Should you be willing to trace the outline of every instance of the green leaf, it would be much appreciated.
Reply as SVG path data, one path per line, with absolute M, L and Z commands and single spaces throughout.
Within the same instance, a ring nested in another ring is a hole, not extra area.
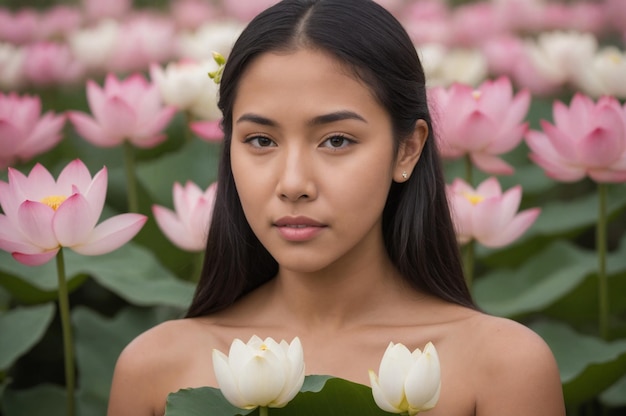
M 71 315 L 75 330 L 76 359 L 80 373 L 80 387 L 81 393 L 92 410 L 90 414 L 105 414 L 114 367 L 118 357 L 124 347 L 139 334 L 159 323 L 176 316 L 172 313 L 166 314 L 164 310 L 137 308 L 127 308 L 118 313 L 113 319 L 106 318 L 85 307 L 76 307 Z
M 77 415 L 86 416 L 97 416 L 105 414 L 114 366 L 120 352 L 134 337 L 158 323 L 175 316 L 172 310 L 160 308 L 128 308 L 123 310 L 112 319 L 107 319 L 84 307 L 78 307 L 71 313 L 75 332 L 76 358 L 80 375 L 79 386 L 76 396 Z M 66 395 L 64 387 L 43 384 L 30 389 L 22 390 L 6 389 L 3 410 L 7 416 L 34 416 L 65 415 Z M 5 339 L 4 332 L 0 342 Z
M 476 280 L 474 288 L 475 298 L 480 307 L 490 314 L 511 317 L 543 309 L 556 301 L 577 287 L 585 278 L 589 274 L 596 270 L 597 262 L 594 254 L 580 250 L 568 243 L 561 241 L 557 241 L 539 254 L 531 258 L 516 270 L 498 269 L 483 277 Z
M 13 391 L 7 388 L 2 405 L 2 414 L 6 416 L 67 416 L 66 406 L 67 406 L 65 389 L 61 386 L 49 384 L 41 384 L 29 389 Z M 103 407 L 88 394 L 78 390 L 75 396 L 76 402 L 76 414 L 80 416 L 101 416 L 106 414 L 106 407 Z
M 49 303 L 44 305 L 29 307 L 19 307 L 8 311 L 0 315 L 0 361 L 0 370 L 8 369 L 18 358 L 29 350 L 42 338 L 54 315 L 54 304 Z
M 149 192 L 157 203 L 172 206 L 172 188 L 175 181 L 183 184 L 189 179 L 204 189 L 217 178 L 217 172 L 219 145 L 213 144 L 199 140 L 192 140 L 179 150 L 150 161 L 141 163 L 137 169 L 137 174 L 142 184 Z
M 203 388 L 185 389 L 179 390 L 178 392 L 169 394 L 167 400 L 165 416 L 205 416 L 209 415 L 214 416 L 246 415 L 251 413 L 255 410 L 246 410 L 235 407 L 227 401 L 219 389 L 208 387 L 201 387 Z
M 563 233 L 593 225 L 597 222 L 598 210 L 598 198 L 595 192 L 573 200 L 552 202 L 545 203 L 542 207 L 542 212 L 533 226 L 524 238 L 527 238 L 535 234 L 553 235 Z M 626 205 L 626 193 L 621 185 L 609 187 L 608 206 L 607 208 L 609 215 L 613 215 L 622 210 Z
M 316 393 L 321 391 L 324 387 L 327 381 L 333 378 L 332 376 L 324 375 L 309 375 L 305 377 L 303 385 L 300 390 L 300 392 L 312 392 Z
M 30 304 L 37 304 L 55 301 L 58 297 L 57 290 L 58 284 L 54 262 L 37 268 L 41 274 L 38 273 L 25 275 L 26 270 L 33 270 L 18 263 L 7 252 L 0 252 L 0 261 L 3 265 L 1 268 L 7 271 L 0 270 L 0 284 L 16 299 L 21 303 Z M 78 274 L 68 278 L 67 284 L 69 293 L 71 293 L 78 288 L 87 280 L 88 276 L 84 274 Z M 14 275 L 10 273 L 19 273 Z M 6 257 L 6 261 L 2 260 Z
M 134 305 L 163 305 L 184 308 L 190 303 L 194 288 L 193 284 L 181 281 L 161 265 L 151 252 L 132 243 L 128 243 L 119 249 L 107 254 L 96 256 L 82 256 L 67 249 L 65 254 L 66 272 L 69 281 L 74 288 L 84 281 L 84 276 L 91 276 L 102 286 L 110 290 Z M 56 293 L 58 285 L 55 265 L 53 261 L 37 267 L 31 267 L 20 264 L 2 251 L 0 260 L 7 258 L 0 267 L 3 286 L 17 297 L 22 297 L 29 300 L 46 299 L 45 293 Z
M 600 400 L 605 406 L 613 407 L 626 406 L 626 375 L 623 377 L 614 384 L 600 395 Z
M 567 322 L 575 327 L 582 328 L 593 328 L 598 326 L 598 281 L 597 270 L 589 274 L 576 288 L 543 311 L 544 316 Z M 620 243 L 619 249 L 612 252 L 607 256 L 607 266 L 610 306 L 610 311 L 613 318 L 611 323 L 613 335 L 615 335 L 616 316 L 626 316 L 626 235 Z
M 194 284 L 182 281 L 160 265 L 158 259 L 149 251 L 133 244 L 127 244 L 123 248 L 102 256 L 90 257 L 76 255 L 74 259 L 67 259 L 68 269 L 76 270 L 80 268 L 88 271 L 99 284 L 117 294 L 134 305 L 145 306 L 159 305 L 185 308 L 189 305 L 195 288 Z
M 391 414 L 380 409 L 374 401 L 370 387 L 331 376 L 312 375 L 305 377 L 305 382 L 301 390 L 296 397 L 283 408 L 271 408 L 268 412 L 272 415 L 293 415 L 304 416 L 337 415 L 348 416 L 352 415 L 367 416 L 378 416 Z M 207 387 L 181 390 L 168 396 L 166 411 L 166 416 L 204 416 L 208 414 L 212 416 L 226 416 L 247 415 L 258 410 L 245 410 L 232 406 L 224 397 L 219 389 Z
M 280 415 L 316 416 L 320 415 L 373 416 L 390 415 L 391 413 L 386 412 L 379 408 L 374 401 L 371 388 L 368 386 L 348 381 L 344 379 L 336 378 L 329 378 L 320 392 L 303 392 L 298 394 L 286 407 L 279 409 L 271 409 L 271 415 Z
M 547 321 L 542 321 L 529 326 L 545 339 L 552 350 L 559 366 L 565 399 L 568 404 L 579 404 L 595 397 L 622 377 L 626 372 L 626 339 L 611 342 L 607 342 L 592 336 L 579 334 L 563 324 Z
M 13 391 L 7 388 L 4 395 L 2 405 L 2 413 L 7 416 L 66 416 L 66 394 L 64 388 L 57 385 L 45 384 L 26 390 Z
M 0 382 L 0 403 L 2 403 L 2 398 L 4 394 L 4 392 L 9 383 L 8 380 L 3 380 L 1 381 Z M 1 377 L 1 372 L 0 375 Z

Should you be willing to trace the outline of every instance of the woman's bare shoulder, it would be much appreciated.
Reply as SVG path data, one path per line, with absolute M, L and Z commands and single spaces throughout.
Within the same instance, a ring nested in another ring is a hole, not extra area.
M 139 335 L 132 341 L 128 345 L 125 351 L 132 353 L 137 350 L 142 353 L 147 349 L 151 351 L 155 349 L 155 345 L 166 345 L 170 347 L 175 347 L 188 341 L 202 337 L 207 339 L 213 331 L 213 326 L 210 320 L 190 319 L 176 319 L 163 322 L 147 330 Z M 164 351 L 155 351 L 160 356 Z
M 192 319 L 181 319 L 164 322 L 140 334 L 124 348 L 116 364 L 110 396 L 108 414 L 117 416 L 126 415 L 151 415 L 159 412 L 165 398 L 169 393 L 185 387 L 199 387 L 199 385 L 210 385 L 210 375 L 205 378 L 201 376 L 204 372 L 210 374 L 210 363 L 204 357 L 210 359 L 213 346 L 212 335 L 212 326 L 210 322 Z M 198 350 L 206 353 L 198 354 Z
M 525 325 L 509 319 L 491 316 L 486 314 L 476 314 L 464 330 L 472 332 L 467 334 L 472 340 L 470 343 L 473 351 L 476 382 L 480 387 L 477 391 L 477 416 L 483 416 L 501 414 L 505 410 L 508 415 L 528 414 L 541 415 L 565 415 L 559 371 L 553 353 L 541 337 Z

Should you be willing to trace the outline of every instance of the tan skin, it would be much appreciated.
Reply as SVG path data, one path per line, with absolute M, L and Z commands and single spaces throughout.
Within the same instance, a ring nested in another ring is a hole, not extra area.
M 390 118 L 366 86 L 330 56 L 317 50 L 301 49 L 285 54 L 265 53 L 252 62 L 241 79 L 233 111 L 232 170 L 244 211 L 253 231 L 279 263 L 278 276 L 225 310 L 210 316 L 166 322 L 142 334 L 125 348 L 117 363 L 109 404 L 108 416 L 164 415 L 166 395 L 186 387 L 216 386 L 211 357 L 212 348 L 227 352 L 234 337 L 247 341 L 253 334 L 291 341 L 297 335 L 303 344 L 307 374 L 329 374 L 369 385 L 368 369 L 377 369 L 388 342 L 403 343 L 413 350 L 432 340 L 437 349 L 442 367 L 442 390 L 438 405 L 426 414 L 430 416 L 559 416 L 565 414 L 558 370 L 550 350 L 538 336 L 520 324 L 455 305 L 410 288 L 387 257 L 382 240 L 381 214 L 390 183 L 406 181 L 402 173 L 412 174 L 428 134 L 426 123 L 419 121 L 414 132 L 394 156 Z M 280 218 L 302 216 L 313 219 L 323 226 L 302 240 L 287 239 L 276 224 Z

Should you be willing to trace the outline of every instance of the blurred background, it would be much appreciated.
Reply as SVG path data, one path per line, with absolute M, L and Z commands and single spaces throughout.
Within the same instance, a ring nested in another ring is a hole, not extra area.
M 559 364 L 569 415 L 626 415 L 626 105 L 626 0 L 494 0 L 490 1 L 380 0 L 405 26 L 423 62 L 451 194 L 455 194 L 455 180 L 463 180 L 473 191 L 472 207 L 482 198 L 479 184 L 495 177 L 504 194 L 513 189 L 522 194 L 518 210 L 537 213 L 504 242 L 480 233 L 481 224 L 473 224 L 476 234 L 458 235 L 475 299 L 486 312 L 520 321 L 538 332 L 551 346 Z M 275 0 L 84 0 L 80 1 L 0 0 L 0 181 L 9 182 L 9 168 L 27 174 L 40 163 L 56 177 L 71 160 L 81 159 L 93 175 L 106 165 L 109 180 L 102 220 L 130 210 L 150 217 L 133 241 L 111 253 L 88 258 L 66 249 L 66 274 L 74 335 L 77 415 L 104 415 L 113 368 L 121 349 L 136 335 L 162 321 L 182 316 L 191 298 L 201 264 L 207 218 L 206 204 L 210 204 L 221 140 L 216 84 L 206 75 L 219 69 L 212 52 L 228 57 L 231 45 L 249 20 Z M 35 267 L 26 266 L 0 250 L 0 415 L 67 415 L 61 316 L 57 302 L 60 293 L 54 261 Z M 105 132 L 122 131 L 124 126 L 108 126 L 93 109 L 112 98 L 125 101 L 136 118 L 117 138 L 93 134 L 92 122 Z M 494 150 L 487 154 L 473 143 L 471 121 L 446 106 L 446 96 L 463 101 L 463 112 L 480 115 L 492 123 Z M 569 139 L 578 159 L 565 163 L 578 169 L 572 173 L 544 155 L 556 152 L 535 144 L 550 138 L 552 124 Z M 608 132 L 612 156 L 590 163 L 584 150 L 575 147 L 597 128 Z M 457 120 L 460 131 L 449 131 L 447 117 Z M 603 125 L 607 117 L 621 117 L 622 122 Z M 148 134 L 136 126 L 155 126 Z

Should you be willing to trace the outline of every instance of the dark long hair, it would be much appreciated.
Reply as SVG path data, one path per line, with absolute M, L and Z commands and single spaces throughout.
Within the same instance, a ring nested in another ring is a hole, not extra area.
M 220 86 L 219 106 L 223 114 L 224 143 L 219 167 L 217 196 L 207 243 L 203 270 L 187 317 L 202 316 L 229 306 L 239 298 L 274 277 L 278 270 L 278 264 L 253 233 L 244 215 L 233 178 L 230 159 L 230 145 L 232 137 L 232 110 L 241 76 L 252 61 L 262 53 L 295 50 L 300 47 L 308 47 L 328 52 L 340 61 L 368 86 L 391 117 L 396 151 L 402 141 L 413 133 L 417 120 L 422 119 L 429 125 L 429 136 L 413 173 L 405 183 L 392 183 L 383 214 L 383 236 L 388 255 L 403 277 L 414 287 L 454 303 L 475 308 L 464 279 L 456 240 L 445 193 L 445 184 L 437 151 L 427 102 L 424 73 L 414 46 L 399 22 L 381 6 L 370 0 L 285 0 L 266 10 L 251 21 L 235 43 L 224 70 Z

